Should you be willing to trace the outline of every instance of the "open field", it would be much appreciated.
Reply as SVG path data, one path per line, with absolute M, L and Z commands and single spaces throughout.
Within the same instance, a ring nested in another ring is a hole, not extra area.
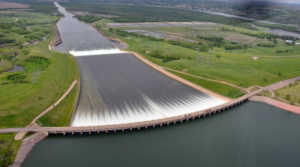
M 21 4 L 17 3 L 5 2 L 0 2 L 0 9 L 16 8 L 28 8 L 29 6 L 30 5 Z
M 233 99 L 237 99 L 236 98 L 241 96 L 245 94 L 241 91 L 241 90 L 231 86 L 220 83 L 215 82 L 197 78 L 183 74 L 171 71 L 168 71 L 184 79 L 201 86 L 211 91 L 216 92 L 227 97 L 229 97 Z
M 295 104 L 293 103 L 297 103 L 300 104 L 300 93 L 299 95 L 300 89 L 300 83 L 298 82 L 296 83 L 291 85 L 277 90 L 275 92 L 276 96 L 280 97 L 282 99 L 289 101 L 289 102 Z

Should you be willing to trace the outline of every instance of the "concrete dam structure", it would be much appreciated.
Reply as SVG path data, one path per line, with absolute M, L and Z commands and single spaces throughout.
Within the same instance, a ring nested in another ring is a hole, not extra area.
M 65 16 L 58 22 L 57 26 L 60 32 L 63 42 L 60 47 L 67 47 L 70 53 L 74 55 L 79 66 L 81 79 L 81 89 L 76 110 L 72 122 L 71 126 L 75 127 L 86 126 L 111 125 L 120 124 L 133 123 L 160 119 L 182 115 L 211 108 L 225 103 L 225 101 L 213 96 L 195 89 L 163 74 L 144 63 L 130 53 L 123 53 L 114 47 L 111 41 L 102 35 L 89 25 L 79 21 L 76 19 L 62 7 L 58 3 L 54 3 Z

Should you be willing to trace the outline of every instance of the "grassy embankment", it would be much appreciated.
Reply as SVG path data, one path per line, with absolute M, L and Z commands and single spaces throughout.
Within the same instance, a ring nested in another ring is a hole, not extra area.
M 18 141 L 14 140 L 15 133 L 10 133 L 8 134 L 0 134 L 0 155 L 6 155 L 5 162 L 3 162 L 0 158 L 0 164 L 4 166 L 6 166 L 12 163 L 13 163 L 14 160 L 17 154 L 17 152 L 21 144 L 21 141 Z
M 54 36 L 54 22 L 60 18 L 56 16 L 40 13 L 27 12 L 25 13 L 0 13 L 0 41 L 4 39 L 9 41 L 0 44 L 0 62 L 2 73 L 0 71 L 0 128 L 19 127 L 23 127 L 27 125 L 40 113 L 49 107 L 61 97 L 70 86 L 73 81 L 78 79 L 79 76 L 76 62 L 73 56 L 60 53 L 53 51 L 49 51 L 48 46 Z M 74 106 L 75 98 L 78 92 L 78 86 L 76 86 L 62 103 L 53 110 L 54 115 L 46 115 L 40 120 L 46 125 L 48 124 L 66 126 L 69 124 Z M 0 156 L 6 155 L 5 161 L 0 161 L 0 166 L 6 166 L 13 162 L 21 143 L 13 140 L 16 134 L 0 134 Z M 14 63 L 22 66 L 26 71 L 4 72 L 12 68 Z M 9 17 L 18 18 L 18 21 L 10 22 Z M 33 73 L 35 73 L 37 83 L 33 83 Z M 43 42 L 43 37 L 47 38 Z

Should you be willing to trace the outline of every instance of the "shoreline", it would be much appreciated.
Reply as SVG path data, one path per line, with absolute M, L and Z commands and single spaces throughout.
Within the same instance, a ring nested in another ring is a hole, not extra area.
M 61 20 L 61 18 L 55 22 L 54 27 L 55 28 L 54 31 L 55 35 L 49 46 L 49 49 L 52 50 L 56 50 L 56 47 L 60 44 L 62 43 L 62 39 L 61 38 L 60 33 L 57 27 L 57 23 Z
M 291 112 L 298 114 L 300 114 L 300 107 L 299 107 L 292 105 L 276 100 L 272 99 L 268 97 L 262 96 L 253 96 L 249 98 L 250 101 L 254 101 L 266 103 L 275 107 Z
M 29 137 L 22 140 L 22 144 L 17 153 L 17 155 L 13 163 L 7 167 L 20 167 L 23 162 L 32 149 L 38 142 L 42 140 L 48 136 L 48 133 L 44 133 L 40 132 L 41 133 L 36 133 Z

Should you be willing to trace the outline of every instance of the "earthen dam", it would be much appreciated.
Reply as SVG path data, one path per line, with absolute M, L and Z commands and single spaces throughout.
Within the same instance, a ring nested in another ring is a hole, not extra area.
M 208 109 L 226 103 L 226 101 L 207 93 L 200 91 L 167 76 L 144 63 L 130 53 L 123 53 L 112 44 L 112 42 L 102 35 L 91 26 L 77 20 L 61 6 L 57 3 L 55 3 L 61 13 L 65 15 L 57 24 L 63 42 L 56 48 L 61 51 L 68 49 L 71 54 L 75 56 L 77 62 L 80 70 L 81 84 L 80 93 L 77 106 L 71 125 L 75 127 L 84 126 L 114 125 L 121 124 L 134 123 L 154 120 L 177 116 Z

